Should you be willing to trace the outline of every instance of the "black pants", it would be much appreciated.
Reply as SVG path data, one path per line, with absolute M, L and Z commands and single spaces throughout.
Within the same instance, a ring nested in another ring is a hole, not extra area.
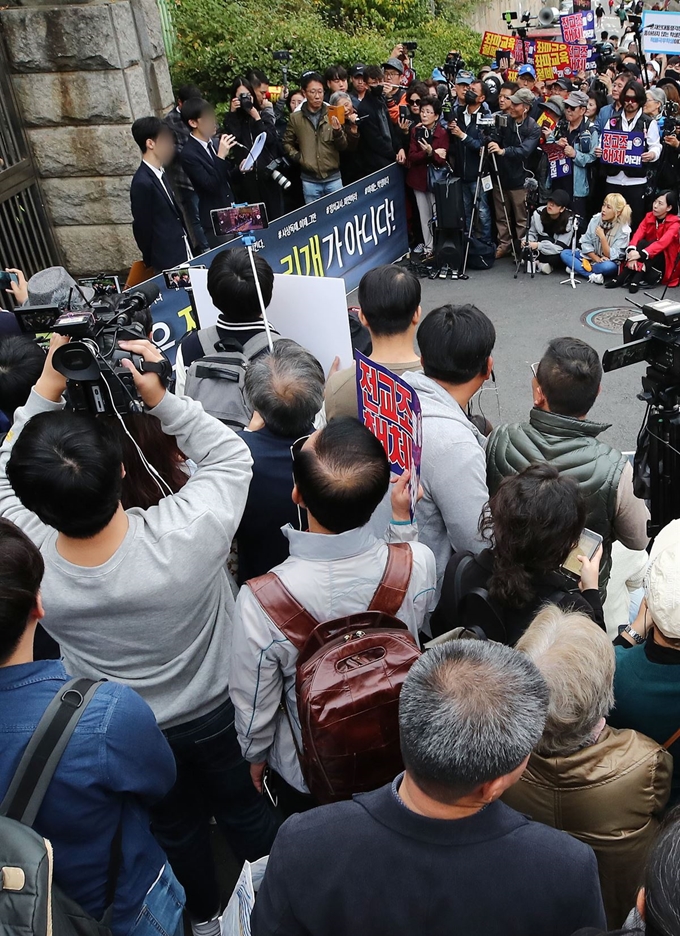
M 641 184 L 626 186 L 617 185 L 607 182 L 605 188 L 605 197 L 610 194 L 619 194 L 623 196 L 630 207 L 632 212 L 631 225 L 632 232 L 634 234 L 646 214 L 645 197 L 645 191 L 646 185 L 645 180 L 641 180 Z
M 655 256 L 645 261 L 644 260 L 638 261 L 643 265 L 643 269 L 639 271 L 635 271 L 628 269 L 624 264 L 618 279 L 620 285 L 628 286 L 632 284 L 639 284 L 642 282 L 653 286 L 658 284 L 662 280 L 665 270 L 665 258 L 663 253 Z M 652 243 L 643 239 L 636 246 L 639 252 L 645 249 Z

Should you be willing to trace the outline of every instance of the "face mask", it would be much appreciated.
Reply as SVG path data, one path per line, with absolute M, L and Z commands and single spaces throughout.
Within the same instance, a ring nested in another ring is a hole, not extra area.
M 382 96 L 383 92 L 383 85 L 379 84 L 371 87 L 371 93 L 377 97 Z
M 466 91 L 464 100 L 466 105 L 475 105 L 477 102 L 477 94 L 473 91 Z

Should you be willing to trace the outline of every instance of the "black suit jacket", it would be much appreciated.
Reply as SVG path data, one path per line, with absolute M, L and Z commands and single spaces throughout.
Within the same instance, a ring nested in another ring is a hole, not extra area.
M 211 210 L 230 206 L 233 202 L 233 195 L 229 180 L 230 168 L 226 160 L 212 157 L 195 137 L 190 136 L 181 151 L 180 158 L 183 167 L 190 180 L 199 199 L 199 216 L 202 228 L 211 247 L 224 242 L 224 238 L 219 238 L 214 235 L 210 215 Z
M 142 162 L 132 180 L 130 194 L 133 219 L 133 233 L 145 264 L 158 272 L 174 267 L 187 260 L 184 223 L 181 211 L 172 194 L 169 178 L 166 183 L 171 199 L 165 192 L 162 184 L 149 166 Z

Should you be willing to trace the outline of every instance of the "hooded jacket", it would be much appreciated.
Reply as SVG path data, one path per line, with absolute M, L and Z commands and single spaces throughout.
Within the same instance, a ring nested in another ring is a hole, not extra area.
M 485 546 L 478 532 L 479 518 L 489 496 L 486 483 L 485 438 L 470 421 L 460 406 L 442 386 L 421 373 L 407 372 L 402 376 L 417 392 L 422 411 L 423 435 L 421 467 L 421 482 L 424 494 L 417 507 L 420 542 L 425 543 L 434 552 L 437 569 L 437 595 L 451 553 L 468 550 L 477 553 Z
M 661 746 L 644 735 L 629 729 L 619 730 L 606 726 L 597 742 L 567 756 L 546 757 L 533 753 L 526 770 L 518 783 L 503 795 L 503 800 L 513 808 L 544 824 L 566 831 L 592 847 L 596 854 L 605 909 L 610 927 L 617 928 L 622 924 L 634 904 L 648 850 L 659 826 L 659 819 L 669 797 L 673 759 Z

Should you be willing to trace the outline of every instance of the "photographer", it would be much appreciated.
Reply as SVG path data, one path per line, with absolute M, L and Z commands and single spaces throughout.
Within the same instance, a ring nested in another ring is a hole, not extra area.
M 546 206 L 533 213 L 527 239 L 530 249 L 538 253 L 538 268 L 541 273 L 550 274 L 554 269 L 562 266 L 561 254 L 571 244 L 574 218 L 573 213 L 568 209 L 569 197 L 565 190 L 558 189 L 550 195 Z
M 382 69 L 378 66 L 368 66 L 365 71 L 368 91 L 357 107 L 358 117 L 363 120 L 361 127 L 360 147 L 359 151 L 366 175 L 384 168 L 396 160 L 402 166 L 406 161 L 405 145 L 402 132 L 390 119 L 384 94 Z
M 466 227 L 469 232 L 475 195 L 477 193 L 477 204 L 476 208 L 480 239 L 487 243 L 491 243 L 491 217 L 487 194 L 480 185 L 477 192 L 477 178 L 480 166 L 480 151 L 484 143 L 484 136 L 477 123 L 479 115 L 489 115 L 490 111 L 485 102 L 485 84 L 481 81 L 475 79 L 468 87 L 465 98 L 466 106 L 464 110 L 459 110 L 448 126 L 451 137 L 450 152 L 456 174 L 461 178 Z
M 527 216 L 525 182 L 526 174 L 525 163 L 537 149 L 541 134 L 538 124 L 529 115 L 534 99 L 532 92 L 525 88 L 521 88 L 509 98 L 508 110 L 510 118 L 507 127 L 498 129 L 498 141 L 489 142 L 488 152 L 497 156 L 499 177 L 494 181 L 493 197 L 498 235 L 497 258 L 505 257 L 510 251 L 512 240 L 521 241 L 526 231 Z M 514 218 L 514 229 L 509 230 L 505 220 L 500 189 L 502 187 L 509 215 Z
M 434 244 L 431 224 L 434 211 L 435 200 L 433 192 L 428 189 L 428 165 L 445 166 L 448 147 L 448 136 L 446 130 L 437 122 L 441 112 L 441 103 L 436 99 L 421 104 L 420 113 L 421 123 L 412 128 L 408 157 L 408 169 L 405 182 L 414 192 L 420 218 L 426 257 L 432 254 Z
M 121 448 L 103 420 L 64 410 L 65 378 L 52 367 L 52 353 L 69 339 L 54 335 L 43 372 L 26 405 L 17 411 L 13 431 L 0 449 L 0 515 L 15 522 L 39 547 L 46 565 L 41 594 L 49 613 L 45 629 L 59 642 L 68 673 L 129 684 L 149 703 L 177 761 L 178 783 L 154 810 L 154 831 L 186 891 L 188 909 L 195 923 L 208 922 L 219 912 L 220 901 L 208 831 L 208 818 L 213 815 L 240 861 L 268 854 L 277 824 L 251 785 L 248 767 L 238 753 L 227 675 L 234 604 L 225 563 L 246 502 L 252 463 L 247 447 L 231 430 L 206 414 L 198 402 L 168 394 L 156 373 L 140 373 L 129 360 L 125 363 L 150 414 L 159 418 L 164 432 L 176 436 L 179 449 L 198 466 L 177 495 L 165 497 L 152 509 L 124 511 L 120 499 L 124 471 Z M 122 349 L 151 362 L 163 360 L 160 351 L 145 339 L 120 343 Z M 200 930 L 208 936 L 219 933 L 219 926 Z
M 224 116 L 223 133 L 233 136 L 239 145 L 238 151 L 241 158 L 251 149 L 257 137 L 263 133 L 267 134 L 265 145 L 252 170 L 245 172 L 234 172 L 232 180 L 236 201 L 250 203 L 265 202 L 268 220 L 272 221 L 284 214 L 283 189 L 272 178 L 267 168 L 272 162 L 276 162 L 283 154 L 276 130 L 273 108 L 270 106 L 261 111 L 256 103 L 255 89 L 244 78 L 238 77 L 233 82 L 230 93 L 230 111 Z

